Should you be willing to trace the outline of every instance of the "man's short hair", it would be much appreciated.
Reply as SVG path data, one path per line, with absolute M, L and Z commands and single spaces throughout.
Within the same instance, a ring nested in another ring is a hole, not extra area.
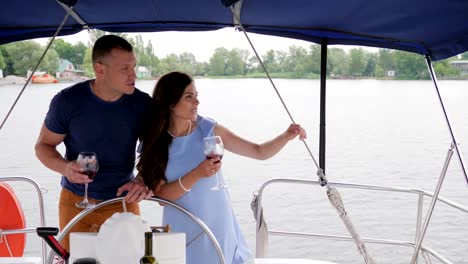
M 93 64 L 98 62 L 104 57 L 108 55 L 112 50 L 116 48 L 131 52 L 133 51 L 132 45 L 126 40 L 124 38 L 114 35 L 105 35 L 101 37 L 95 42 L 92 52 L 92 60 Z

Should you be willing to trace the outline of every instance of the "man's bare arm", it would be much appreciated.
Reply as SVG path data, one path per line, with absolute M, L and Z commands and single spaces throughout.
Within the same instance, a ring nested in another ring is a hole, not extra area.
M 80 173 L 80 166 L 73 161 L 69 161 L 63 158 L 61 154 L 57 150 L 57 146 L 62 143 L 66 135 L 62 134 L 58 134 L 51 131 L 43 124 L 37 141 L 35 147 L 35 151 L 36 155 L 41 162 L 48 168 L 59 173 L 60 175 L 64 175 L 71 182 L 78 183 L 82 183 L 91 182 L 88 176 Z

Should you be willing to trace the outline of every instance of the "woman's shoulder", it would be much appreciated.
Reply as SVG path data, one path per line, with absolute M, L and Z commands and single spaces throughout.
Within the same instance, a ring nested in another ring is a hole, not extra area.
M 197 117 L 197 123 L 211 123 L 215 124 L 218 122 L 212 118 L 199 115 Z
M 207 136 L 211 134 L 214 128 L 217 123 L 214 119 L 208 117 L 204 117 L 199 115 L 197 117 L 197 125 L 202 131 L 204 136 Z

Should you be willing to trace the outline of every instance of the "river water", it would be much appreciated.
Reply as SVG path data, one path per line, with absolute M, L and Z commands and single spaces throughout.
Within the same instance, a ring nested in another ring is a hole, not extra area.
M 427 81 L 330 80 L 327 85 L 327 117 L 326 170 L 328 181 L 416 188 L 434 191 L 451 143 L 447 126 L 432 83 Z M 199 114 L 215 119 L 239 135 L 258 142 L 266 141 L 284 131 L 291 122 L 267 79 L 196 79 L 200 102 Z M 70 84 L 60 83 L 47 85 L 30 85 L 0 134 L 0 176 L 27 176 L 36 180 L 45 190 L 46 221 L 49 226 L 57 226 L 57 204 L 59 192 L 59 176 L 45 168 L 34 156 L 34 145 L 50 100 L 57 92 Z M 234 209 L 250 247 L 255 251 L 255 222 L 250 207 L 253 192 L 269 179 L 284 178 L 316 180 L 316 169 L 302 142 L 295 141 L 289 144 L 277 156 L 265 161 L 257 161 L 227 153 L 223 159 L 223 172 L 227 180 Z M 318 187 L 277 184 L 265 190 L 265 214 L 269 227 L 276 230 L 314 232 L 324 234 L 348 235 L 345 227 L 326 197 L 324 189 Z M 349 189 L 339 189 L 349 215 L 361 237 L 414 241 L 417 201 L 416 195 Z M 423 243 L 455 263 L 468 263 L 468 215 L 438 203 Z M 296 122 L 301 123 L 308 133 L 307 143 L 318 161 L 319 119 L 319 80 L 289 80 L 277 79 L 276 84 Z M 320 259 L 341 263 L 363 263 L 353 243 L 270 236 L 270 252 L 271 257 L 291 257 Z M 443 99 L 462 153 L 468 156 L 468 112 L 465 107 L 468 96 L 468 81 L 442 81 L 440 85 Z M 451 160 L 441 195 L 466 207 L 468 203 L 468 187 L 455 154 Z M 410 263 L 411 248 L 366 244 L 376 263 Z M 39 225 L 36 195 L 30 186 L 23 184 L 13 184 L 22 201 L 28 224 L 33 227 Z M 17 85 L 2 85 L 0 89 L 0 118 L 4 117 L 21 87 Z M 160 221 L 160 207 L 154 203 L 143 202 L 143 217 L 153 224 Z M 29 234 L 26 255 L 39 255 L 40 240 Z M 155 81 L 139 81 L 136 86 L 151 94 Z M 424 216 L 429 203 L 426 198 Z

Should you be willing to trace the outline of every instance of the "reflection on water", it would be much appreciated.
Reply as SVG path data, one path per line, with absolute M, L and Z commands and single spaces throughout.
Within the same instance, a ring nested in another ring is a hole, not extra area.
M 435 188 L 451 141 L 441 110 L 431 83 L 427 81 L 386 81 L 364 80 L 349 81 L 333 80 L 328 83 L 326 172 L 330 181 L 421 188 L 432 192 Z M 291 123 L 267 80 L 255 79 L 224 80 L 220 79 L 196 79 L 200 102 L 199 113 L 215 119 L 241 136 L 261 142 L 271 138 L 282 132 Z M 48 225 L 57 226 L 57 205 L 59 186 L 59 175 L 49 171 L 36 160 L 33 148 L 51 97 L 69 84 L 30 85 L 0 135 L 0 176 L 22 175 L 31 177 L 47 190 L 45 197 Z M 278 177 L 316 179 L 316 170 L 302 143 L 297 141 L 290 143 L 279 155 L 267 161 L 257 161 L 226 153 L 223 159 L 223 169 L 230 191 L 233 205 L 251 249 L 255 248 L 255 224 L 250 208 L 251 195 L 266 180 Z M 347 235 L 347 231 L 320 187 L 285 185 L 270 188 L 266 191 L 265 212 L 269 227 L 281 230 L 301 231 Z M 339 189 L 346 207 L 361 236 L 413 241 L 417 200 L 412 195 Z M 426 236 L 425 245 L 437 250 L 455 263 L 467 263 L 468 228 L 466 216 L 438 204 Z M 277 80 L 276 84 L 296 121 L 304 126 L 308 133 L 307 141 L 314 154 L 318 156 L 319 102 L 319 80 Z M 323 246 L 326 241 L 271 237 L 270 256 L 308 257 L 344 263 L 362 263 L 353 243 L 345 242 L 333 242 Z M 468 157 L 468 120 L 464 101 L 468 96 L 467 81 L 443 81 L 440 86 L 452 125 L 463 153 Z M 455 154 L 448 171 L 441 195 L 466 206 L 468 199 L 468 189 Z M 379 263 L 408 263 L 411 256 L 411 248 L 368 246 L 373 257 Z M 25 211 L 32 226 L 38 225 L 36 200 L 30 187 L 19 184 L 18 191 L 22 195 Z M 0 118 L 4 116 L 21 86 L 0 86 Z M 159 221 L 159 206 L 146 202 L 143 206 L 144 217 L 155 222 Z M 39 252 L 38 239 L 33 239 L 27 246 L 27 254 L 36 256 Z M 151 93 L 154 81 L 143 81 L 136 83 L 142 90 Z

